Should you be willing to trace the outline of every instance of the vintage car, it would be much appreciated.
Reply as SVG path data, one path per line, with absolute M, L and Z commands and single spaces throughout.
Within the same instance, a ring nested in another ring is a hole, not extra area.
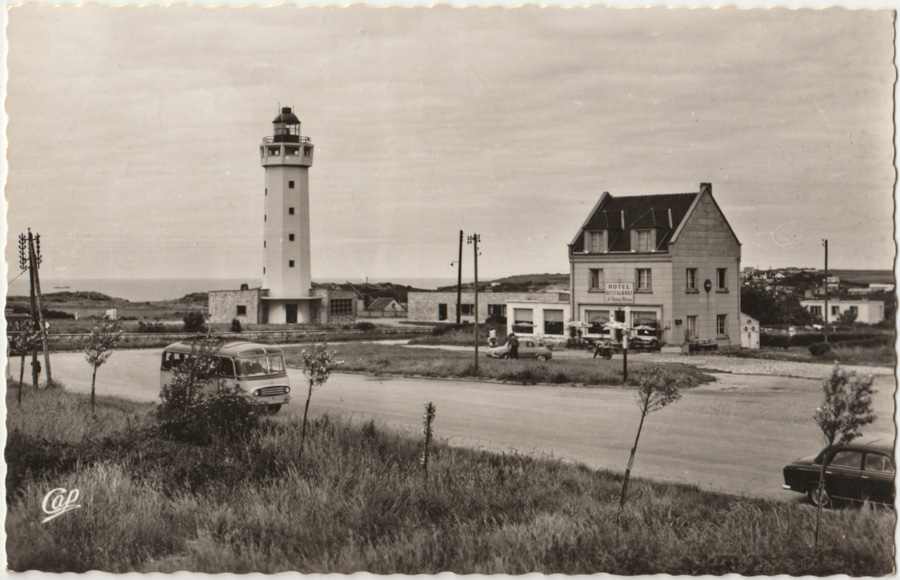
M 826 470 L 824 491 L 820 498 L 817 492 L 822 464 L 827 448 L 817 454 L 799 459 L 784 467 L 783 472 L 784 482 L 783 489 L 807 494 L 810 502 L 816 506 L 821 498 L 823 506 L 830 506 L 837 500 L 865 501 L 893 505 L 895 494 L 894 485 L 893 442 L 890 438 L 853 441 L 849 444 L 833 446 Z
M 534 358 L 538 360 L 547 360 L 552 358 L 552 353 L 549 348 L 537 340 L 530 338 L 519 337 L 518 358 Z M 506 359 L 510 358 L 508 343 L 507 344 L 487 349 L 486 357 Z

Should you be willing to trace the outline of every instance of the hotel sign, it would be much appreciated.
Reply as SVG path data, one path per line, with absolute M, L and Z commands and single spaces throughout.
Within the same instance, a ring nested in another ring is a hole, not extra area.
M 630 282 L 626 283 L 606 283 L 605 285 L 606 303 L 627 304 L 633 303 L 634 295 L 634 284 Z

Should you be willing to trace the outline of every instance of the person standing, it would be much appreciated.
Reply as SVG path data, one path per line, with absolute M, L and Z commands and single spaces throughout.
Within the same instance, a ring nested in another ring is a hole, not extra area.
M 515 334 L 511 333 L 508 339 L 509 355 L 511 359 L 518 359 L 518 349 L 519 343 L 517 338 Z

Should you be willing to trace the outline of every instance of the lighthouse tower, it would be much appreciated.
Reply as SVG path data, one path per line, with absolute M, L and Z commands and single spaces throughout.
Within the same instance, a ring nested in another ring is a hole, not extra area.
M 284 107 L 273 122 L 273 135 L 264 137 L 260 149 L 261 164 L 265 171 L 265 208 L 262 312 L 260 318 L 267 323 L 302 323 L 311 321 L 312 303 L 322 299 L 311 297 L 309 192 L 308 171 L 313 162 L 314 146 L 309 138 L 300 135 L 300 122 L 290 107 Z

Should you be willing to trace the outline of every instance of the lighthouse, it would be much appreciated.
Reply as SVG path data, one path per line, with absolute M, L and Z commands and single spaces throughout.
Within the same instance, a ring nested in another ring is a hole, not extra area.
M 308 173 L 313 162 L 314 146 L 309 138 L 300 134 L 301 123 L 290 107 L 283 107 L 273 122 L 272 135 L 264 137 L 260 146 L 260 160 L 265 172 L 265 200 L 263 256 L 263 304 L 260 318 L 269 323 L 308 323 L 316 307 L 312 303 L 321 301 L 321 297 L 311 297 L 309 188 Z

